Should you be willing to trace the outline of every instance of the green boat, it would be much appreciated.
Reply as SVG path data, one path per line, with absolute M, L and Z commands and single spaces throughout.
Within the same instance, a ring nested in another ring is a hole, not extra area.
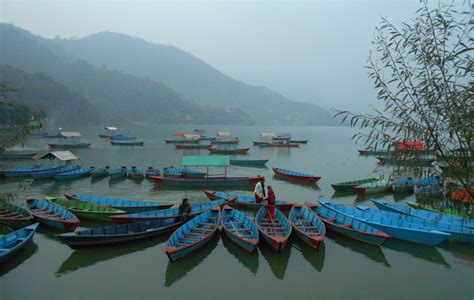
M 61 199 L 54 197 L 45 197 L 46 200 L 64 208 L 74 213 L 78 218 L 82 219 L 86 219 L 104 221 L 111 221 L 110 216 L 123 214 L 127 214 L 125 211 L 109 207 L 81 201 Z
M 332 184 L 331 185 L 335 191 L 340 192 L 351 192 L 355 193 L 356 192 L 355 188 L 356 186 L 372 182 L 373 182 L 379 179 L 375 178 L 367 178 L 365 179 L 343 182 Z
M 34 219 L 31 213 L 27 210 L 21 207 L 11 204 L 2 202 L 0 205 L 0 222 L 14 228 L 22 228 L 27 226 L 31 224 Z
M 407 202 L 407 205 L 414 208 L 427 210 L 430 211 L 447 214 L 453 215 L 461 217 L 468 218 L 470 217 L 469 213 L 465 210 L 462 210 L 454 208 L 442 208 L 434 206 L 429 204 L 425 204 L 413 202 Z

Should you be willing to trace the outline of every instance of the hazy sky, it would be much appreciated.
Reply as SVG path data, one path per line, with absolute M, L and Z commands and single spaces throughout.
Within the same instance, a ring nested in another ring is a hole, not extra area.
M 238 2 L 216 1 L 172 1 L 48 1 L 0 1 L 0 18 L 2 22 L 11 22 L 20 27 L 45 37 L 79 37 L 102 31 L 110 31 L 124 33 L 159 43 L 173 45 L 192 53 L 232 77 L 256 85 L 264 85 L 296 100 L 313 102 L 327 108 L 334 107 L 361 111 L 366 110 L 368 105 L 376 103 L 372 85 L 367 76 L 367 71 L 364 67 L 371 44 L 375 28 L 381 16 L 385 16 L 397 23 L 412 18 L 419 5 L 419 0 L 391 1 L 382 0 L 368 1 L 314 1 L 298 2 L 244 1 Z

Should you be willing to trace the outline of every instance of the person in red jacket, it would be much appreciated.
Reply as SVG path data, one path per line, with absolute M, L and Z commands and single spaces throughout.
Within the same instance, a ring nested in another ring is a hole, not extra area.
M 275 206 L 276 198 L 276 197 L 271 186 L 268 186 L 268 190 L 266 199 L 264 200 L 267 200 L 267 206 L 269 217 L 270 218 L 274 218 L 274 213 L 276 205 Z

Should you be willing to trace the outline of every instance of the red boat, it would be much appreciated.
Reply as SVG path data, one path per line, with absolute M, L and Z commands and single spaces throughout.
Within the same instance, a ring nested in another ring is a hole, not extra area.
M 312 181 L 316 183 L 317 182 L 321 179 L 321 177 L 305 173 L 298 172 L 280 168 L 272 167 L 274 168 L 272 168 L 275 174 L 289 179 L 305 182 L 310 182 Z

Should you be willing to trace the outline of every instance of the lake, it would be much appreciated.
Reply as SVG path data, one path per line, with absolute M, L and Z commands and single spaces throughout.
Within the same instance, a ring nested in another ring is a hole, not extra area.
M 182 298 L 203 299 L 255 299 L 374 298 L 441 298 L 470 299 L 474 298 L 474 247 L 448 242 L 438 247 L 429 247 L 393 240 L 378 248 L 328 233 L 323 246 L 316 252 L 293 237 L 283 253 L 276 253 L 264 244 L 260 243 L 258 253 L 247 254 L 223 236 L 215 237 L 208 245 L 191 255 L 171 264 L 164 252 L 167 236 L 133 244 L 88 250 L 72 250 L 54 237 L 57 232 L 42 227 L 32 242 L 17 257 L 1 265 L 0 299 L 48 298 L 129 299 L 143 298 L 154 299 Z M 399 203 L 415 200 L 413 196 L 396 196 L 389 194 L 361 197 L 334 194 L 331 183 L 368 177 L 382 173 L 388 176 L 389 168 L 377 166 L 375 157 L 360 157 L 351 138 L 354 129 L 342 127 L 291 127 L 201 126 L 209 135 L 228 130 L 240 139 L 240 145 L 251 148 L 248 158 L 269 158 L 268 168 L 228 167 L 229 175 L 262 175 L 273 188 L 278 199 L 302 203 L 322 197 L 336 203 L 350 205 L 361 204 L 372 206 L 370 199 L 377 198 Z M 145 147 L 125 147 L 111 146 L 108 140 L 98 138 L 103 127 L 64 128 L 65 131 L 81 131 L 83 139 L 92 143 L 92 148 L 73 150 L 83 165 L 110 166 L 128 165 L 164 167 L 170 165 L 179 165 L 182 155 L 207 155 L 207 150 L 179 151 L 163 142 L 175 132 L 189 132 L 197 126 L 138 125 L 128 126 L 125 132 L 145 141 Z M 97 180 L 84 178 L 61 184 L 52 180 L 41 181 L 0 179 L 0 192 L 16 192 L 15 203 L 23 204 L 25 195 L 42 195 L 59 196 L 65 193 L 78 193 L 126 199 L 141 199 L 177 203 L 185 196 L 192 202 L 209 201 L 201 190 L 163 189 L 146 180 L 138 183 L 128 179 L 110 182 L 108 178 Z M 294 139 L 308 139 L 309 143 L 298 148 L 261 148 L 252 146 L 252 141 L 259 139 L 260 132 L 291 132 Z M 274 178 L 271 165 L 315 174 L 323 177 L 317 185 L 300 185 Z M 40 149 L 45 153 L 51 140 L 32 137 L 26 144 L 27 148 Z M 1 168 L 30 163 L 27 161 L 0 161 Z M 81 222 L 81 227 L 96 226 L 109 224 Z M 234 191 L 251 195 L 250 188 Z M 256 212 L 244 211 L 253 217 Z

